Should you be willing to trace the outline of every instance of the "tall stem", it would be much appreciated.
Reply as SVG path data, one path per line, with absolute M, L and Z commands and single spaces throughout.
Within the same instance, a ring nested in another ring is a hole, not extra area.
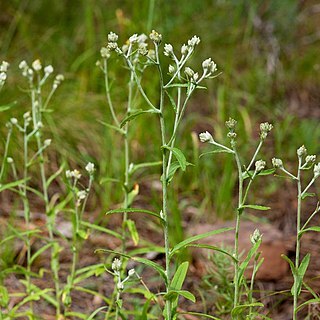
M 235 263 L 234 268 L 235 266 L 234 284 L 235 288 L 234 289 L 234 307 L 238 306 L 239 300 L 240 287 L 239 278 L 239 237 L 240 221 L 241 215 L 243 210 L 241 208 L 243 204 L 243 180 L 242 169 L 240 160 L 235 144 L 234 140 L 232 143 L 232 148 L 234 152 L 236 162 L 238 171 L 238 181 L 239 185 L 238 196 L 238 207 L 236 213 L 235 239 L 234 246 L 234 251 Z
M 4 171 L 6 160 L 7 162 L 8 151 L 11 138 L 12 130 L 12 125 L 10 125 L 7 136 L 6 141 L 4 153 L 3 160 L 1 167 L 0 176 L 0 183 L 1 183 Z
M 297 207 L 297 218 L 296 225 L 297 223 L 296 232 L 296 249 L 295 262 L 295 266 L 296 270 L 298 270 L 300 261 L 300 240 L 299 235 L 301 228 L 301 209 L 302 199 L 301 178 L 301 159 L 299 156 L 299 162 L 297 178 L 297 188 L 298 192 L 297 197 L 298 197 L 297 202 L 298 200 Z M 294 276 L 294 293 L 293 300 L 294 298 L 293 309 L 293 320 L 297 320 L 296 314 L 296 310 L 298 306 L 298 280 L 297 276 Z

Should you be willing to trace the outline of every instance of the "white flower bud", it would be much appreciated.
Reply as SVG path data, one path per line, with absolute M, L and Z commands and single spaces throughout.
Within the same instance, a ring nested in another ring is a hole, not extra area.
M 49 75 L 49 74 L 53 73 L 54 69 L 53 69 L 52 65 L 49 65 L 45 67 L 44 70 L 45 74 Z
M 129 277 L 135 274 L 135 269 L 131 269 L 128 271 L 128 275 Z
M 44 141 L 44 146 L 46 147 L 50 146 L 52 140 L 51 139 L 47 139 L 45 140 Z
M 1 65 L 0 66 L 0 72 L 6 72 L 8 71 L 9 63 L 5 61 L 2 61 Z
M 75 170 L 72 171 L 73 177 L 78 180 L 79 179 L 81 178 L 81 175 L 79 171 L 75 169 Z
M 189 40 L 188 41 L 188 45 L 189 47 L 193 47 L 199 44 L 200 42 L 200 38 L 198 36 L 194 36 Z
M 205 143 L 206 142 L 212 142 L 214 141 L 212 135 L 207 131 L 205 132 L 203 132 L 199 134 L 199 138 L 201 142 Z
M 192 78 L 194 82 L 198 82 L 197 81 L 199 77 L 199 75 L 196 71 L 196 74 L 195 72 Z
M 175 70 L 174 66 L 170 65 L 169 66 L 169 73 L 171 74 L 175 72 Z
M 111 265 L 112 270 L 117 271 L 119 271 L 121 268 L 121 260 L 117 258 L 115 258 L 112 263 L 112 267 Z
M 316 155 L 310 155 L 306 156 L 305 162 L 308 164 L 310 164 L 315 163 L 316 159 Z
M 77 196 L 78 200 L 84 200 L 86 198 L 87 194 L 87 192 L 83 190 L 77 192 Z
M 149 36 L 150 40 L 151 40 L 157 44 L 160 44 L 162 40 L 162 35 L 156 31 L 154 30 L 153 29 Z
M 28 68 L 28 64 L 27 63 L 25 60 L 22 60 L 19 64 L 19 69 L 24 69 Z
M 169 56 L 171 56 L 173 53 L 173 46 L 170 44 L 165 44 L 164 47 L 164 55 Z
M 86 166 L 85 168 L 86 170 L 90 175 L 94 173 L 95 169 L 95 167 L 93 163 L 89 162 Z
M 258 172 L 262 171 L 265 167 L 266 166 L 266 162 L 262 160 L 259 160 L 255 162 L 255 167 L 257 172 Z
M 129 43 L 131 43 L 132 44 L 137 42 L 138 40 L 138 35 L 137 34 L 133 34 L 129 39 Z
M 14 162 L 13 159 L 14 158 L 8 157 L 7 158 L 7 163 L 12 164 Z
M 73 172 L 69 170 L 65 170 L 67 171 L 65 173 L 67 178 L 72 178 L 73 176 Z
M 124 285 L 121 281 L 120 283 L 117 283 L 117 289 L 120 291 L 124 289 Z
M 102 58 L 109 58 L 110 56 L 110 52 L 108 48 L 104 47 L 103 46 L 100 50 L 100 54 Z
M 234 119 L 230 117 L 228 121 L 225 122 L 226 125 L 229 130 L 233 130 L 235 127 L 237 123 L 238 122 Z
M 186 67 L 184 71 L 187 76 L 191 78 L 193 77 L 194 73 L 194 72 L 190 67 Z
M 257 229 L 256 228 L 254 232 L 251 236 L 250 234 L 250 240 L 253 245 L 257 243 L 262 237 L 262 235 L 261 235 L 259 230 Z
M 118 35 L 115 33 L 111 31 L 108 35 L 107 38 L 108 38 L 108 42 L 116 42 L 118 39 Z
M 187 54 L 188 50 L 188 46 L 185 44 L 183 44 L 181 48 L 181 54 L 183 55 Z
M 283 163 L 281 159 L 277 158 L 272 158 L 272 164 L 274 168 L 283 168 Z
M 10 121 L 13 125 L 17 125 L 18 124 L 18 120 L 15 118 L 11 118 Z
M 297 149 L 297 154 L 299 158 L 300 158 L 307 154 L 307 150 L 303 144 L 301 147 Z
M 34 61 L 33 60 L 32 66 L 35 71 L 39 71 L 43 68 L 42 67 L 41 63 L 39 59 L 38 59 Z
M 320 175 L 320 162 L 314 166 L 314 177 L 315 179 L 319 177 Z

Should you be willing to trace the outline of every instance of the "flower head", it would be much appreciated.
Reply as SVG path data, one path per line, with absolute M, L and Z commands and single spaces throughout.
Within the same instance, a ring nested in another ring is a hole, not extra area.
M 255 167 L 257 172 L 258 172 L 262 171 L 265 167 L 266 166 L 266 162 L 262 160 L 259 160 L 255 162 Z
M 307 164 L 311 164 L 315 163 L 316 159 L 316 155 L 307 155 L 305 161 Z
M 164 47 L 164 55 L 169 56 L 171 56 L 173 53 L 173 46 L 170 44 L 165 44 Z
M 95 169 L 95 167 L 93 163 L 89 162 L 86 166 L 85 168 L 87 172 L 91 175 L 94 173 Z
M 272 158 L 272 164 L 274 168 L 283 168 L 283 163 L 281 159 L 277 158 Z
M 153 29 L 149 36 L 150 40 L 151 40 L 157 44 L 159 45 L 161 43 L 162 39 L 162 35 L 156 31 L 154 30 Z
M 36 60 L 32 62 L 32 68 L 36 71 L 38 72 L 39 71 L 42 69 L 41 61 L 38 59 L 36 59 Z
M 116 258 L 115 258 L 112 263 L 112 267 L 111 265 L 112 270 L 117 271 L 119 271 L 121 268 L 122 264 L 120 259 Z
M 110 42 L 116 42 L 118 39 L 118 35 L 115 33 L 111 31 L 108 35 L 107 38 L 109 43 Z
M 315 179 L 319 177 L 320 175 L 320 162 L 317 164 L 315 164 L 314 169 L 314 177 Z
M 229 130 L 234 130 L 235 126 L 236 126 L 237 122 L 236 120 L 230 117 L 228 121 L 225 122 L 226 125 Z
M 301 147 L 297 149 L 297 154 L 299 158 L 300 158 L 306 155 L 307 154 L 307 150 L 303 144 Z
M 199 136 L 200 141 L 204 143 L 207 142 L 213 142 L 214 140 L 211 134 L 207 131 L 200 133 Z
M 192 48 L 193 48 L 200 43 L 200 38 L 198 36 L 194 36 L 189 40 L 188 41 L 188 46 Z
M 256 228 L 254 232 L 251 236 L 250 234 L 250 240 L 253 245 L 257 243 L 257 242 L 261 240 L 262 236 L 259 230 L 257 229 Z
M 49 75 L 49 74 L 53 73 L 54 69 L 53 69 L 52 65 L 49 65 L 45 67 L 44 70 L 45 74 Z
M 260 138 L 263 140 L 267 137 L 268 133 L 272 130 L 273 126 L 273 125 L 267 122 L 263 123 L 261 123 L 260 126 Z

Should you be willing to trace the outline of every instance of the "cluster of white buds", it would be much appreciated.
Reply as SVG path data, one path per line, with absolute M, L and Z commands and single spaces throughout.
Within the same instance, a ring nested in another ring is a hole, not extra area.
M 28 127 L 32 119 L 31 116 L 30 111 L 27 112 L 23 114 L 23 115 L 25 126 L 26 127 Z
M 196 36 L 194 36 L 189 40 L 188 41 L 188 47 L 193 49 L 194 47 L 200 43 L 200 39 L 199 37 L 195 35 Z
M 211 134 L 207 131 L 200 133 L 199 136 L 200 141 L 204 143 L 207 142 L 212 143 L 214 140 Z
M 262 160 L 259 160 L 255 162 L 255 170 L 258 172 L 262 171 L 262 169 L 263 171 L 266 165 L 266 162 Z
M 168 70 L 169 74 L 173 74 L 175 71 L 175 67 L 171 65 L 169 65 Z
M 225 124 L 227 128 L 231 131 L 233 131 L 235 128 L 237 124 L 237 121 L 234 119 L 230 117 L 229 116 L 229 120 L 226 121 Z
M 85 170 L 90 174 L 88 175 L 93 175 L 94 171 L 95 171 L 95 167 L 93 163 L 90 162 L 86 165 Z
M 250 240 L 253 245 L 254 245 L 259 241 L 261 240 L 262 236 L 259 230 L 257 229 L 256 228 L 254 232 L 251 236 L 250 234 Z
M 46 147 L 50 146 L 50 145 L 52 141 L 51 139 L 45 139 L 44 142 L 44 146 Z
M 162 39 L 162 35 L 156 31 L 154 30 L 153 29 L 149 36 L 150 40 L 154 42 L 155 44 L 159 45 L 161 43 Z
M 283 168 L 283 163 L 281 159 L 277 158 L 272 158 L 272 164 L 274 168 Z
M 1 65 L 0 66 L 0 89 L 3 86 L 7 78 L 7 73 L 9 65 L 9 63 L 5 61 L 2 61 Z
M 25 77 L 29 77 L 27 78 L 31 81 L 33 79 L 33 75 L 34 73 L 33 69 L 29 67 L 29 66 L 25 60 L 24 60 L 19 63 L 19 69 L 22 70 L 22 75 Z
M 64 77 L 62 74 L 58 74 L 55 78 L 53 84 L 53 88 L 54 90 L 57 89 L 57 88 L 65 78 Z
M 76 205 L 79 206 L 80 206 L 81 202 L 87 197 L 87 191 L 83 190 L 81 190 L 77 192 L 77 201 Z
M 124 285 L 129 279 L 131 277 L 135 274 L 135 269 L 130 269 L 126 278 L 122 280 L 121 279 L 121 274 L 120 272 L 122 265 L 121 259 L 115 258 L 112 263 L 111 267 L 117 279 L 117 285 L 116 283 L 117 289 L 118 291 L 122 291 L 124 289 Z
M 260 126 L 260 136 L 261 140 L 267 139 L 266 138 L 269 132 L 273 129 L 273 125 L 267 122 L 263 123 L 261 123 Z
M 189 80 L 192 82 L 197 83 L 198 79 L 199 79 L 199 75 L 198 73 L 193 71 L 190 67 L 186 67 L 184 71 L 184 72 L 188 79 Z
M 301 158 L 307 154 L 307 150 L 303 144 L 302 146 L 297 149 L 297 154 L 299 158 Z
M 170 44 L 165 44 L 164 47 L 164 55 L 169 57 L 173 55 L 174 54 L 173 51 L 173 46 Z
M 308 165 L 314 164 L 316 160 L 316 155 L 307 155 L 305 159 L 305 163 Z
M 314 165 L 314 177 L 315 179 L 319 177 L 320 175 L 320 161 L 319 163 Z
M 210 58 L 204 60 L 202 64 L 203 70 L 203 78 L 208 78 L 217 70 L 217 66 L 215 62 Z
M 77 180 L 78 180 L 82 177 L 81 176 L 80 172 L 76 169 L 72 170 L 71 172 L 71 170 L 67 170 L 66 172 L 66 176 L 68 179 L 73 178 Z
M 45 75 L 47 75 L 47 76 L 53 73 L 54 69 L 52 65 L 49 65 L 45 67 L 44 70 Z

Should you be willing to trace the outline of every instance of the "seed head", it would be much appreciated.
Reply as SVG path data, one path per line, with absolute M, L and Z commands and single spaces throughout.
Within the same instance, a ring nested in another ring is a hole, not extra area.
M 266 162 L 262 160 L 259 160 L 255 162 L 255 167 L 257 172 L 258 172 L 262 171 L 265 167 L 266 166 Z
M 283 163 L 281 159 L 277 158 L 272 158 L 272 164 L 274 168 L 283 168 Z
M 207 142 L 213 142 L 214 140 L 211 134 L 207 131 L 200 133 L 199 136 L 200 141 L 204 143 Z
M 151 40 L 157 44 L 159 45 L 161 43 L 162 39 L 162 35 L 156 31 L 154 30 L 153 29 L 149 36 L 150 40 Z

